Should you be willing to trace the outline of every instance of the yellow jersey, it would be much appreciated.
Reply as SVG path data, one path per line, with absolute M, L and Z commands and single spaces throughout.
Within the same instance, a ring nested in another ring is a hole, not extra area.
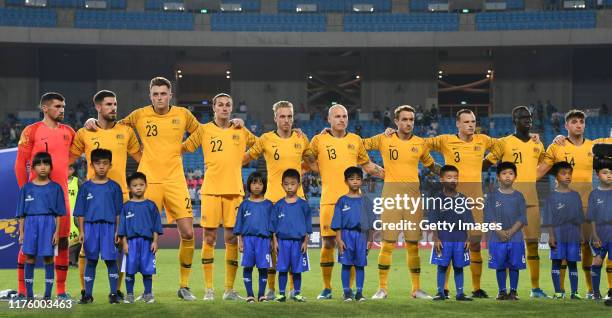
M 85 153 L 88 165 L 87 172 L 87 179 L 92 179 L 95 173 L 94 169 L 90 167 L 92 150 L 100 148 L 112 151 L 112 166 L 108 173 L 108 177 L 120 185 L 124 194 L 128 193 L 126 181 L 126 171 L 127 155 L 140 152 L 140 145 L 132 128 L 128 126 L 116 123 L 112 128 L 106 129 L 102 129 L 98 127 L 98 131 L 90 131 L 84 128 L 79 129 L 76 134 L 70 149 L 71 155 L 78 156 Z
M 455 166 L 459 171 L 459 182 L 464 183 L 481 183 L 482 179 L 482 162 L 486 151 L 490 151 L 495 142 L 495 139 L 483 134 L 474 134 L 472 141 L 468 142 L 462 140 L 456 135 L 445 134 L 430 138 L 425 139 L 430 149 L 440 152 L 443 156 L 446 164 Z
M 600 138 L 593 140 L 594 145 L 595 144 L 602 143 L 612 143 L 612 137 L 603 137 L 605 138 Z
M 317 159 L 322 183 L 322 192 L 320 204 L 335 204 L 340 197 L 348 192 L 348 188 L 344 180 L 344 171 L 351 166 L 363 165 L 369 162 L 369 157 L 362 140 L 358 135 L 352 133 L 348 133 L 343 137 L 337 138 L 328 133 L 316 135 L 312 140 L 309 149 L 309 153 Z
M 429 152 L 425 139 L 414 135 L 407 140 L 400 139 L 396 133 L 389 138 L 383 134 L 380 134 L 363 140 L 366 150 L 378 150 L 382 156 L 385 172 L 384 183 L 419 183 L 418 165 L 420 160 L 424 166 L 429 166 L 435 162 Z
M 205 168 L 204 178 L 201 193 L 204 195 L 244 195 L 242 176 L 242 159 L 247 148 L 252 146 L 256 142 L 256 138 L 250 131 L 243 127 L 239 129 L 234 128 L 232 123 L 228 129 L 217 126 L 213 121 L 200 126 L 183 144 L 183 150 L 190 152 L 195 151 L 198 147 L 202 146 Z
M 137 171 L 146 174 L 148 183 L 184 183 L 185 181 L 182 158 L 182 143 L 185 132 L 192 133 L 198 129 L 199 123 L 190 111 L 183 107 L 175 106 L 171 106 L 168 112 L 162 115 L 156 113 L 153 106 L 149 105 L 135 110 L 120 122 L 134 128 L 137 132 L 143 145 L 143 154 Z
M 491 151 L 486 157 L 488 161 L 494 164 L 501 162 L 511 162 L 515 164 L 517 169 L 517 174 L 514 185 L 514 188 L 523 194 L 528 205 L 534 206 L 538 205 L 538 195 L 536 187 L 537 177 L 536 173 L 538 164 L 544 161 L 545 152 L 543 144 L 539 142 L 537 143 L 530 139 L 525 142 L 514 135 L 511 135 L 498 139 Z
M 583 143 L 579 146 L 575 145 L 568 140 L 562 146 L 554 143 L 549 146 L 546 151 L 544 161 L 546 165 L 551 166 L 555 163 L 562 161 L 566 161 L 572 165 L 574 169 L 572 175 L 572 183 L 587 183 L 590 185 L 592 181 L 593 169 L 593 155 L 592 150 L 594 142 L 585 138 Z
M 524 183 L 535 183 L 537 180 L 536 172 L 538 164 L 544 161 L 545 153 L 543 144 L 539 142 L 537 143 L 530 139 L 526 142 L 513 135 L 511 135 L 498 139 L 496 144 L 492 147 L 491 152 L 485 157 L 488 161 L 494 164 L 505 161 L 514 163 L 517 168 L 517 174 L 515 182 Z
M 309 146 L 308 138 L 304 135 L 300 137 L 294 131 L 289 138 L 281 138 L 276 131 L 271 131 L 260 136 L 252 147 L 247 151 L 251 159 L 256 159 L 263 154 L 266 163 L 267 171 L 267 189 L 265 194 L 265 198 L 270 200 L 276 202 L 285 196 L 285 192 L 282 187 L 282 176 L 283 172 L 289 169 L 294 169 L 301 173 L 301 166 L 303 157 Z M 305 198 L 301 183 L 298 192 L 298 196 Z

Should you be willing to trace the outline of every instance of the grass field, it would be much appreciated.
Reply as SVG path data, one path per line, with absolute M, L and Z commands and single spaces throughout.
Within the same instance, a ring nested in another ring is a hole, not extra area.
M 388 299 L 380 301 L 369 300 L 363 303 L 345 303 L 341 301 L 340 266 L 335 266 L 333 280 L 334 299 L 326 301 L 317 301 L 316 297 L 321 289 L 321 278 L 318 264 L 319 250 L 309 250 L 312 271 L 303 275 L 303 295 L 307 297 L 307 303 L 264 303 L 248 304 L 241 302 L 229 302 L 221 300 L 224 279 L 223 250 L 217 250 L 215 257 L 216 263 L 214 280 L 217 300 L 210 302 L 202 301 L 204 290 L 201 268 L 198 261 L 199 251 L 194 254 L 194 266 L 191 278 L 191 289 L 198 298 L 196 302 L 185 302 L 178 299 L 176 293 L 178 286 L 178 261 L 177 250 L 160 250 L 157 257 L 158 273 L 154 278 L 153 289 L 157 304 L 125 304 L 109 305 L 107 301 L 108 283 L 103 262 L 99 263 L 94 293 L 95 303 L 85 306 L 74 305 L 71 310 L 24 310 L 8 309 L 8 303 L 0 303 L 0 317 L 35 316 L 56 317 L 76 316 L 101 317 L 194 317 L 198 316 L 217 317 L 320 317 L 395 317 L 414 316 L 489 317 L 496 316 L 529 317 L 533 316 L 548 317 L 603 317 L 612 313 L 612 307 L 605 307 L 601 302 L 542 299 L 529 299 L 530 284 L 527 270 L 521 272 L 519 288 L 520 302 L 500 302 L 493 299 L 478 299 L 471 303 L 457 302 L 452 299 L 441 303 L 424 300 L 415 300 L 410 297 L 410 281 L 405 259 L 405 250 L 396 248 L 389 278 L 390 295 Z M 422 288 L 432 295 L 435 290 L 435 267 L 428 264 L 429 250 L 421 250 L 422 263 L 421 280 Z M 378 289 L 377 260 L 378 250 L 373 250 L 369 257 L 369 265 L 366 269 L 366 280 L 364 293 L 368 298 Z M 550 265 L 546 251 L 541 251 L 542 264 L 541 273 L 541 286 L 547 293 L 551 294 Z M 493 298 L 497 290 L 494 270 L 484 269 L 482 286 Z M 0 290 L 16 287 L 16 270 L 0 270 Z M 68 290 L 74 296 L 78 296 L 80 290 L 76 268 L 71 268 L 68 280 Z M 37 270 L 35 275 L 35 293 L 41 294 L 43 290 L 43 270 Z M 234 287 L 244 296 L 244 288 L 240 269 Z M 471 291 L 470 271 L 465 270 L 465 291 Z M 134 293 L 139 294 L 143 289 L 141 279 L 138 275 Z M 580 285 L 581 295 L 585 292 L 583 275 L 580 271 Z M 602 292 L 607 289 L 605 276 L 602 280 Z M 454 295 L 454 284 L 451 282 L 451 296 Z M 255 280 L 254 285 L 255 291 L 257 284 Z

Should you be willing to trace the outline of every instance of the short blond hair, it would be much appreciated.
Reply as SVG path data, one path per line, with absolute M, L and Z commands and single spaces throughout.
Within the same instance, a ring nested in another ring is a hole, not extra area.
M 406 111 L 410 112 L 415 113 L 415 109 L 412 106 L 408 105 L 400 105 L 402 106 L 398 106 L 394 111 L 394 118 L 397 119 L 398 119 L 400 114 L 402 111 Z
M 278 109 L 281 108 L 290 108 L 293 113 L 293 105 L 291 102 L 282 100 L 283 101 L 279 101 L 273 104 L 272 109 L 274 113 L 275 116 L 276 114 Z
M 344 111 L 348 113 L 348 112 L 347 108 L 343 105 L 339 104 L 335 104 L 331 106 L 328 111 L 328 118 L 331 114 L 332 110 L 337 109 L 335 108 L 340 108 L 344 109 Z

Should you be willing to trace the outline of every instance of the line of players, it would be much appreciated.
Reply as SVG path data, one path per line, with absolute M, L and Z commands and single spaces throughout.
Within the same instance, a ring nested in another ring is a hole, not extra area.
M 170 105 L 173 85 L 165 78 L 154 78 L 149 85 L 151 105 L 139 108 L 122 120 L 116 121 L 117 100 L 113 92 L 101 91 L 94 100 L 98 114 L 97 120 L 91 120 L 76 134 L 67 126 L 61 124 L 65 103 L 61 94 L 46 93 L 41 100 L 41 109 L 45 115 L 43 121 L 27 127 L 20 140 L 16 172 L 21 187 L 27 179 L 25 166 L 35 153 L 43 149 L 52 155 L 56 168 L 51 175 L 53 180 L 68 180 L 63 168 L 73 158 L 97 148 L 110 149 L 116 159 L 108 176 L 121 185 L 126 200 L 125 173 L 125 160 L 127 152 L 140 162 L 139 171 L 147 175 L 149 182 L 146 197 L 154 201 L 159 210 L 165 208 L 168 221 L 176 221 L 181 237 L 179 248 L 180 278 L 178 297 L 187 300 L 196 300 L 188 287 L 194 247 L 192 209 L 184 178 L 181 155 L 185 151 L 194 151 L 202 145 L 206 169 L 202 194 L 202 223 L 205 238 L 201 255 L 204 278 L 207 289 L 204 299 L 211 300 L 215 297 L 212 281 L 214 247 L 218 225 L 223 224 L 226 249 L 224 299 L 240 299 L 233 286 L 238 264 L 238 248 L 236 238 L 232 232 L 238 207 L 244 195 L 241 179 L 241 157 L 245 163 L 262 155 L 266 158 L 269 190 L 265 197 L 274 202 L 284 195 L 280 186 L 282 172 L 290 168 L 302 171 L 302 161 L 307 168 L 321 174 L 323 186 L 320 219 L 323 241 L 321 264 L 324 289 L 318 299 L 331 299 L 331 275 L 334 262 L 335 233 L 330 227 L 334 206 L 339 197 L 348 192 L 341 173 L 348 167 L 360 165 L 368 174 L 385 178 L 384 194 L 418 193 L 418 161 L 436 171 L 429 150 L 441 152 L 448 163 L 452 163 L 462 172 L 460 184 L 471 184 L 461 191 L 471 197 L 481 196 L 481 169 L 500 160 L 516 162 L 519 178 L 535 187 L 535 177 L 542 177 L 555 162 L 566 161 L 574 164 L 574 181 L 588 180 L 590 186 L 592 171 L 592 141 L 583 138 L 585 115 L 579 111 L 567 113 L 566 124 L 569 134 L 564 145 L 552 144 L 545 153 L 541 144 L 529 139 L 531 115 L 526 108 L 516 108 L 513 112 L 516 134 L 497 140 L 475 132 L 475 115 L 466 109 L 457 114 L 458 134 L 424 138 L 413 135 L 414 111 L 410 106 L 399 106 L 395 113 L 396 130 L 389 136 L 383 134 L 362 140 L 359 136 L 347 132 L 348 116 L 344 106 L 336 105 L 329 109 L 330 131 L 314 137 L 310 144 L 305 136 L 293 130 L 293 106 L 287 102 L 276 103 L 273 108 L 277 129 L 256 138 L 239 121 L 231 120 L 232 100 L 228 94 L 219 94 L 213 100 L 214 121 L 201 125 L 187 109 Z M 536 240 L 539 236 L 537 199 L 527 198 L 529 225 L 534 231 L 526 231 L 528 262 L 532 279 L 532 297 L 545 296 L 539 287 L 539 260 Z M 407 231 L 404 236 L 408 253 L 407 260 L 412 282 L 412 297 L 429 298 L 419 287 L 420 261 L 417 242 L 422 233 Z M 379 290 L 372 298 L 379 299 L 388 296 L 387 277 L 398 232 L 385 231 L 383 245 L 379 257 Z M 67 267 L 67 227 L 69 216 L 62 218 L 60 226 L 59 255 L 56 259 L 58 297 L 66 297 L 64 284 Z M 473 297 L 488 297 L 479 285 L 483 262 L 480 252 L 481 236 L 471 235 L 470 254 L 473 291 Z M 366 150 L 379 150 L 383 158 L 385 171 L 369 160 Z M 423 217 L 420 210 L 417 214 L 384 213 L 383 218 L 417 219 Z M 274 293 L 274 271 L 270 269 L 268 281 L 270 294 Z M 23 270 L 19 265 L 19 293 L 24 295 Z M 583 264 L 589 264 L 590 250 L 586 244 L 583 248 Z M 482 211 L 474 211 L 475 221 L 482 221 Z M 134 130 L 139 134 L 143 151 L 138 148 Z M 608 261 L 609 288 L 612 269 Z M 591 295 L 590 274 L 587 278 L 587 286 Z M 185 131 L 192 135 L 183 142 Z M 588 192 L 580 191 L 584 202 Z M 23 264 L 24 258 L 20 252 L 19 263 Z M 485 151 L 491 151 L 484 161 Z M 65 182 L 59 182 L 65 192 Z M 484 162 L 482 167 L 474 162 Z

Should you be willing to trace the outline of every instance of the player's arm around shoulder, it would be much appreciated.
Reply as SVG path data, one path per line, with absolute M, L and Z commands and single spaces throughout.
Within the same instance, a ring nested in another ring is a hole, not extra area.
M 205 125 L 199 125 L 199 126 L 182 144 L 182 152 L 193 152 L 201 146 L 205 135 Z

